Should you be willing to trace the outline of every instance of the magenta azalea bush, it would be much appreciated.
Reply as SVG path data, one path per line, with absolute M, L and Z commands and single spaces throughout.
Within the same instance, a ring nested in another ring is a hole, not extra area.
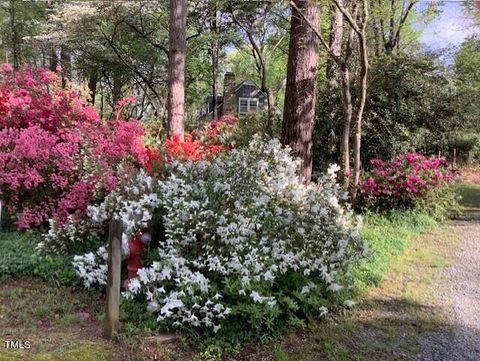
M 389 163 L 378 159 L 371 160 L 372 170 L 365 175 L 360 187 L 360 200 L 364 207 L 377 211 L 387 211 L 393 209 L 412 209 L 421 206 L 432 206 L 436 204 L 445 202 L 446 198 L 452 198 L 444 192 L 457 175 L 454 171 L 448 170 L 448 164 L 445 158 L 429 158 L 417 153 L 404 153 Z
M 1 69 L 0 100 L 0 198 L 11 213 L 17 215 L 16 225 L 20 229 L 26 229 L 44 224 L 50 218 L 61 224 L 74 214 L 84 215 L 89 204 L 114 189 L 120 177 L 137 165 L 142 165 L 146 160 L 145 149 L 142 143 L 143 128 L 138 121 L 127 121 L 121 118 L 121 109 L 117 116 L 108 121 L 102 121 L 97 112 L 82 99 L 77 92 L 71 89 L 63 89 L 56 74 L 48 70 L 28 68 L 16 72 L 6 63 Z

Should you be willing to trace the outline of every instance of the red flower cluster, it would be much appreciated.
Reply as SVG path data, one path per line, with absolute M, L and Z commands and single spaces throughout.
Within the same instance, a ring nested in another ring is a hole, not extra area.
M 164 146 L 166 161 L 176 160 L 185 161 L 189 160 L 193 161 L 197 161 L 211 158 L 223 150 L 223 146 L 206 143 L 196 139 L 191 134 L 187 134 L 182 142 L 179 136 L 174 135 L 173 137 L 166 140 Z
M 175 135 L 164 142 L 163 149 L 164 156 L 162 160 L 159 153 L 153 155 L 152 160 L 146 167 L 150 171 L 153 167 L 153 163 L 160 161 L 171 162 L 172 160 L 187 161 L 187 160 L 196 161 L 210 159 L 223 151 L 230 150 L 233 146 L 227 143 L 228 134 L 238 122 L 238 118 L 228 115 L 212 121 L 207 126 L 194 130 L 191 134 L 187 134 L 183 141 L 179 137 Z
M 70 89 L 63 89 L 56 74 L 47 70 L 27 68 L 14 73 L 9 65 L 4 65 L 1 72 L 2 80 L 0 87 L 0 197 L 11 212 L 18 214 L 17 227 L 24 229 L 40 225 L 52 217 L 63 223 L 71 213 L 84 213 L 87 206 L 95 197 L 110 191 L 116 186 L 118 179 L 119 163 L 126 164 L 120 172 L 125 172 L 135 164 L 143 165 L 146 161 L 145 149 L 141 141 L 143 129 L 139 121 L 124 121 L 119 114 L 111 121 L 103 122 L 96 111 L 82 100 L 78 93 Z
M 146 146 L 145 153 L 146 159 L 144 163 L 144 167 L 147 171 L 149 173 L 153 173 L 157 166 L 161 163 L 162 159 L 161 155 L 159 150 L 151 147 Z
M 400 208 L 412 208 L 419 199 L 425 199 L 430 192 L 443 187 L 454 180 L 458 174 L 448 170 L 448 162 L 443 158 L 429 158 L 417 153 L 407 153 L 401 155 L 389 163 L 378 159 L 371 160 L 372 171 L 367 174 L 360 187 L 360 196 L 364 203 L 370 207 L 374 207 L 380 210 L 384 210 Z

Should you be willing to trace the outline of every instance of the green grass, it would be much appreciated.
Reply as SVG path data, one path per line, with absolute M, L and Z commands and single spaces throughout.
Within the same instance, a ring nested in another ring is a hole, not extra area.
M 462 207 L 462 213 L 464 218 L 469 219 L 476 218 L 480 218 L 480 185 L 476 184 L 466 183 L 462 183 L 458 185 L 457 191 L 461 198 L 460 203 Z
M 34 233 L 13 233 L 15 232 L 4 233 L 0 232 L 0 273 L 3 277 L 15 275 L 16 276 L 24 276 L 32 273 L 35 267 L 32 260 L 32 256 L 34 255 L 36 246 L 40 240 L 39 235 Z
M 408 247 L 410 240 L 425 231 L 437 225 L 435 219 L 429 215 L 421 212 L 409 211 L 411 212 L 393 212 L 389 215 L 367 214 L 364 220 L 364 226 L 362 232 L 362 236 L 369 248 L 369 255 L 366 261 L 354 269 L 351 276 L 356 292 L 361 293 L 370 287 L 378 285 L 382 280 L 388 270 L 393 259 L 398 256 Z
M 36 361 L 106 361 L 112 359 L 108 356 L 112 353 L 104 345 L 92 342 L 85 343 L 75 346 L 68 350 L 61 352 L 46 352 L 33 355 L 27 351 L 0 350 L 0 361 L 19 361 L 23 360 Z
M 463 207 L 470 208 L 480 208 L 480 184 L 461 183 L 458 188 L 458 192 L 462 198 L 461 203 Z

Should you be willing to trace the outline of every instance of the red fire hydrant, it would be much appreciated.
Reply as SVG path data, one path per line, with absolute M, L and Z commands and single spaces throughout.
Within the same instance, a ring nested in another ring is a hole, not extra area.
M 146 246 L 146 244 L 150 242 L 151 238 L 150 234 L 146 230 L 142 230 L 140 233 L 132 237 L 129 243 L 129 253 L 127 261 L 128 278 L 125 283 L 125 286 L 127 286 L 129 280 L 137 276 L 138 269 L 142 267 L 141 256 Z

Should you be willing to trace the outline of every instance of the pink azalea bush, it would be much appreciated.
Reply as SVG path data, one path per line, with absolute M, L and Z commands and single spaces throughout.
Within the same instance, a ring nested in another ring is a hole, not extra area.
M 364 177 L 360 187 L 360 200 L 366 208 L 373 209 L 377 211 L 386 211 L 392 209 L 411 209 L 423 205 L 430 206 L 426 203 L 440 202 L 439 196 L 458 175 L 454 172 L 448 169 L 448 164 L 445 158 L 429 158 L 417 153 L 406 153 L 399 156 L 389 163 L 376 158 L 370 162 L 372 167 L 371 171 Z
M 8 64 L 4 64 L 0 72 L 1 79 L 0 90 L 0 197 L 10 212 L 17 215 L 16 225 L 20 230 L 43 225 L 48 219 L 52 218 L 61 225 L 73 214 L 81 216 L 85 214 L 88 205 L 114 189 L 120 177 L 137 165 L 143 165 L 146 160 L 145 148 L 142 143 L 143 128 L 138 121 L 126 121 L 121 116 L 121 108 L 127 104 L 124 100 L 120 105 L 120 110 L 114 118 L 108 121 L 102 121 L 94 108 L 90 106 L 72 89 L 63 89 L 56 74 L 48 70 L 27 68 L 15 73 Z

